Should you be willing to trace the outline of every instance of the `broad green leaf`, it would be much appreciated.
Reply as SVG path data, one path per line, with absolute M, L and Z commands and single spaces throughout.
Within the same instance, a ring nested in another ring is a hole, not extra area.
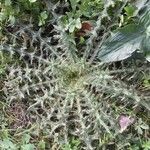
M 32 3 L 38 1 L 36 0 L 30 0 L 28 1 Z
M 30 139 L 31 138 L 29 134 L 25 134 L 24 136 L 23 134 L 22 141 L 24 144 L 25 144 L 29 143 Z
M 141 8 L 140 15 L 140 24 L 144 24 L 143 25 L 146 29 L 149 25 L 150 27 L 150 4 L 147 4 L 142 10 Z
M 149 61 L 150 63 L 150 36 L 147 36 L 143 39 L 142 44 L 142 49 L 145 56 L 148 62 Z
M 82 25 L 81 26 L 81 21 L 79 17 L 76 21 L 76 28 L 80 29 Z
M 0 139 L 0 148 L 8 150 L 10 149 L 11 150 L 16 150 L 16 145 L 12 143 L 9 139 L 4 139 L 2 142 Z
M 130 5 L 128 6 L 127 6 L 124 8 L 126 12 L 126 14 L 128 17 L 132 17 L 133 16 L 136 9 L 134 6 Z
M 147 0 L 135 0 L 135 2 L 134 3 L 138 10 L 139 10 L 143 7 L 145 6 Z
M 147 54 L 146 57 L 147 61 L 149 61 L 150 63 L 150 54 Z
M 21 150 L 35 150 L 35 146 L 32 144 L 26 144 L 22 146 L 21 145 Z
M 119 61 L 127 58 L 131 56 L 133 52 L 134 52 L 138 49 L 140 49 L 142 40 L 144 36 L 144 29 L 142 26 L 133 24 L 130 24 L 120 29 L 116 30 L 116 32 L 111 35 L 104 43 L 101 48 L 100 52 L 98 54 L 98 58 L 104 62 L 108 62 Z
M 149 38 L 150 36 L 150 25 L 149 25 L 146 30 L 146 34 Z
M 10 23 L 13 24 L 15 23 L 15 17 L 11 15 L 10 14 L 9 19 Z

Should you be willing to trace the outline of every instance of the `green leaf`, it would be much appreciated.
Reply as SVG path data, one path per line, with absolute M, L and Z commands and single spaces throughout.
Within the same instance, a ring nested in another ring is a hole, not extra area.
M 42 11 L 40 15 L 43 20 L 47 19 L 48 17 L 47 13 L 48 12 L 44 11 L 43 12 Z
M 140 127 L 145 130 L 148 130 L 149 128 L 149 126 L 145 124 L 142 124 Z
M 35 150 L 35 146 L 32 144 L 26 144 L 22 146 L 21 145 L 21 150 Z
M 79 17 L 76 21 L 76 28 L 80 29 L 82 25 L 81 26 L 81 21 Z
M 38 148 L 41 150 L 45 150 L 45 149 L 46 145 L 45 147 L 46 144 L 44 140 L 41 140 L 38 144 Z
M 126 14 L 128 17 L 132 17 L 133 16 L 136 9 L 134 6 L 130 5 L 128 6 L 127 6 L 124 8 L 126 12 Z
M 133 55 L 131 54 L 137 50 L 137 49 L 141 49 L 141 45 L 147 60 L 150 61 L 150 53 L 149 51 L 150 47 L 149 40 L 150 42 L 149 36 L 150 38 L 150 28 L 149 30 L 150 22 L 150 7 L 149 2 L 141 11 L 139 14 L 139 23 L 138 25 L 132 24 L 126 26 L 120 29 L 116 30 L 116 32 L 114 32 L 112 36 L 107 39 L 102 46 L 100 51 L 98 55 L 98 58 L 104 62 L 108 62 L 119 61 L 127 58 L 131 56 Z M 130 12 L 129 8 L 126 8 L 126 11 Z M 145 36 L 145 32 L 146 30 L 146 34 Z
M 143 133 L 142 129 L 139 127 L 137 129 L 138 134 L 142 135 Z
M 142 42 L 142 49 L 145 56 L 148 62 L 149 61 L 150 63 L 150 26 L 149 26 L 146 32 L 146 35 Z
M 24 144 L 28 144 L 30 140 L 31 136 L 30 138 L 30 135 L 26 134 L 24 136 L 23 134 L 22 141 Z
M 42 11 L 44 12 L 41 12 L 39 17 L 39 21 L 38 25 L 41 26 L 45 24 L 45 21 L 48 17 L 48 15 L 46 11 Z
M 0 139 L 0 148 L 7 150 L 16 150 L 16 145 L 12 143 L 9 139 L 4 139 L 2 142 Z
M 30 3 L 33 3 L 37 1 L 38 0 L 29 0 Z
M 147 61 L 149 61 L 150 63 L 150 54 L 147 54 L 146 57 Z
M 0 12 L 0 20 L 1 22 L 5 20 L 7 18 L 5 14 L 6 13 Z
M 15 17 L 11 15 L 10 14 L 9 19 L 10 23 L 13 24 L 15 23 Z
M 150 148 L 150 140 L 148 141 L 143 142 L 142 147 L 143 148 L 145 149 L 143 150 L 149 150 Z
M 70 34 L 71 33 L 75 30 L 75 25 L 71 24 L 73 25 L 70 25 L 69 30 Z
M 108 62 L 119 61 L 127 58 L 131 56 L 133 52 L 134 52 L 138 49 L 140 49 L 142 40 L 143 40 L 144 34 L 144 29 L 142 26 L 133 24 L 130 24 L 120 29 L 116 30 L 116 32 L 112 34 L 112 36 L 107 39 L 102 46 L 100 51 L 98 54 L 98 58 L 104 62 Z
M 69 20 L 70 23 L 68 24 L 69 32 L 71 33 L 75 30 L 76 24 L 76 20 L 71 18 Z
M 76 9 L 77 3 L 81 0 L 70 0 L 71 6 L 74 12 Z
M 80 39 L 80 44 L 83 44 L 85 41 L 84 37 L 81 36 Z
M 142 24 L 146 29 L 149 25 L 150 27 L 150 4 L 146 6 L 141 10 L 140 15 L 140 21 L 139 19 L 140 24 Z
M 144 7 L 147 0 L 137 0 L 134 2 L 137 9 L 139 10 L 143 7 Z
M 5 5 L 7 6 L 11 5 L 11 0 L 5 0 Z

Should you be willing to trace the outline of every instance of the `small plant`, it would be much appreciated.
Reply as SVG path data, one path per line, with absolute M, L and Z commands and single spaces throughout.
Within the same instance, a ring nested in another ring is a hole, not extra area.
M 46 20 L 48 17 L 48 15 L 46 11 L 44 11 L 40 13 L 39 20 L 39 24 L 37 25 L 41 26 L 45 24 Z
M 18 58 L 16 57 L 18 56 L 11 56 L 9 53 L 5 52 L 4 53 L 0 52 L 0 73 L 1 77 L 3 74 L 4 76 L 6 72 L 5 72 L 8 66 L 14 65 L 20 63 Z
M 14 24 L 16 19 L 15 18 L 16 14 L 18 13 L 17 10 L 14 9 L 12 5 L 12 1 L 10 0 L 7 0 L 0 2 L 0 10 L 1 8 L 0 13 L 0 27 L 2 31 L 2 27 L 8 22 L 13 25 Z
M 150 141 L 144 141 L 142 144 L 142 148 L 145 150 L 149 150 L 150 148 Z
M 144 130 L 149 130 L 149 126 L 143 122 L 141 118 L 139 118 L 137 124 L 135 124 L 135 130 L 137 130 L 138 134 L 141 134 L 142 135 Z
M 150 88 L 150 77 L 148 75 L 144 77 L 143 82 L 144 87 L 149 88 Z
M 32 144 L 30 143 L 31 137 L 29 134 L 23 134 L 21 139 L 20 139 L 16 142 L 17 141 L 13 140 L 13 137 L 11 137 L 6 129 L 3 129 L 2 133 L 1 131 L 0 144 L 0 149 L 3 150 L 18 150 L 16 149 L 25 150 L 35 150 L 35 148 L 34 144 Z
M 26 134 L 24 134 L 22 138 L 22 143 L 20 144 L 21 148 L 21 150 L 35 150 L 35 148 L 34 144 L 30 144 L 30 139 L 31 139 L 30 135 Z
M 80 141 L 78 139 L 72 138 L 69 142 L 69 143 L 64 145 L 62 149 L 63 150 L 78 150 L 79 149 Z
M 15 18 L 15 24 L 9 22 L 9 15 L 1 22 L 2 28 L 2 39 L 0 45 L 0 126 L 1 130 L 0 139 L 0 149 L 5 150 L 37 150 L 57 149 L 64 150 L 76 150 L 84 149 L 88 150 L 103 149 L 114 149 L 121 150 L 147 148 L 149 124 L 148 116 L 150 108 L 149 105 L 148 85 L 147 80 L 149 80 L 149 63 L 141 60 L 129 61 L 123 61 L 115 63 L 104 63 L 103 57 L 108 56 L 107 62 L 125 59 L 125 55 L 130 51 L 136 52 L 135 48 L 144 45 L 143 49 L 146 56 L 149 45 L 149 22 L 147 16 L 149 19 L 148 5 L 144 8 L 134 10 L 134 5 L 131 1 L 115 0 L 50 0 L 18 0 L 14 1 L 10 0 L 6 1 L 2 0 L 2 14 L 7 7 L 12 8 L 12 13 Z M 98 58 L 102 51 L 105 53 L 100 62 Z M 112 37 L 107 39 L 108 35 L 116 30 Z M 118 24 L 122 14 L 124 21 Z M 105 51 L 108 47 L 113 49 L 113 51 Z M 139 24 L 135 25 L 139 17 Z M 103 50 L 98 54 L 100 49 Z

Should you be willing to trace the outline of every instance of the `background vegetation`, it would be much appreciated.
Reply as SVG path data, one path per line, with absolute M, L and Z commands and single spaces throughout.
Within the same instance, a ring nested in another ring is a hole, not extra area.
M 150 119 L 149 115 L 150 107 L 150 39 L 150 0 L 82 0 L 53 0 L 49 1 L 45 0 L 2 0 L 0 3 L 0 100 L 0 150 L 7 150 L 75 150 L 150 150 L 150 134 L 149 129 Z

